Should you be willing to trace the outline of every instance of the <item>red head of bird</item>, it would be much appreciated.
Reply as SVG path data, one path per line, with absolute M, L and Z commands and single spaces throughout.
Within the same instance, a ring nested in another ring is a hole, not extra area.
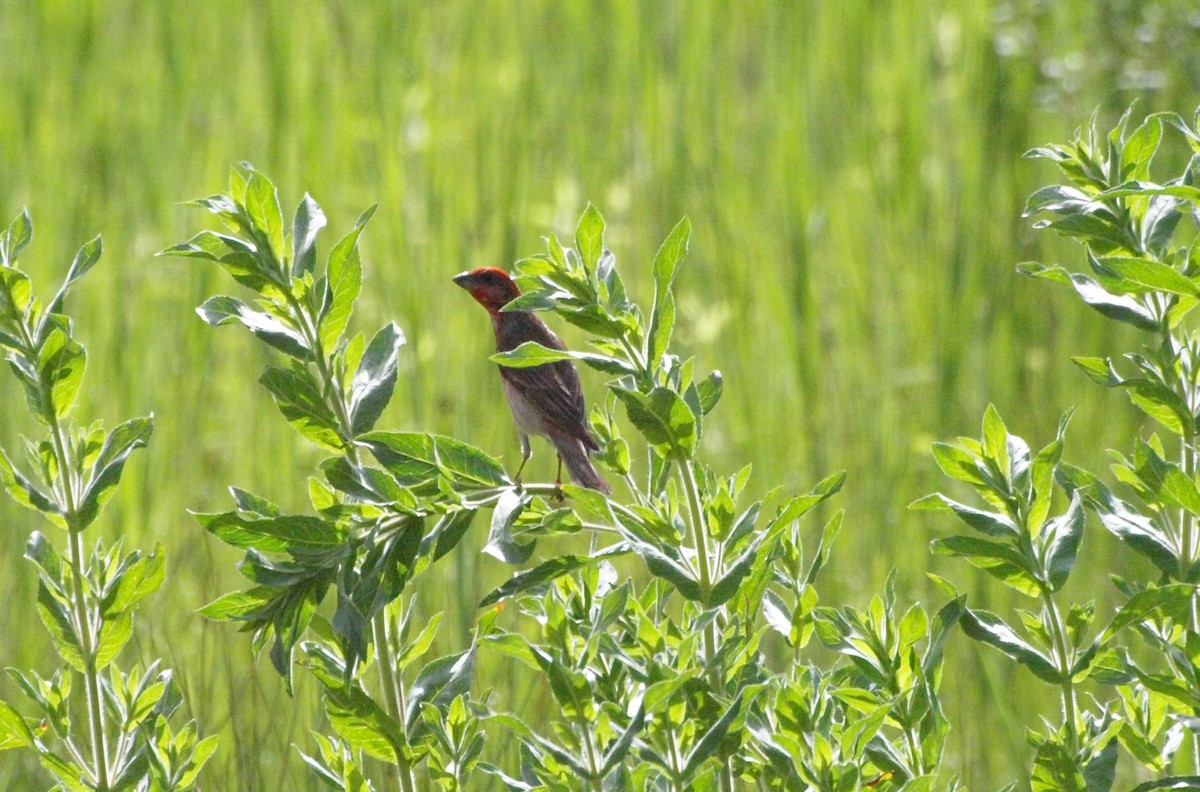
M 508 303 L 520 295 L 520 290 L 507 273 L 499 268 L 491 267 L 480 267 L 469 271 L 461 273 L 453 278 L 455 283 L 469 292 L 475 300 L 485 307 L 491 314 L 496 314 Z

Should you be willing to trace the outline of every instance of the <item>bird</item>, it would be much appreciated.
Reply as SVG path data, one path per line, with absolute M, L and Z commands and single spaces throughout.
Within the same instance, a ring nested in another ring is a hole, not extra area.
M 567 467 L 571 480 L 577 485 L 611 495 L 611 489 L 589 459 L 589 452 L 601 450 L 588 428 L 585 401 L 578 373 L 570 360 L 563 360 L 524 368 L 500 366 L 502 386 L 517 428 L 522 452 L 522 461 L 513 480 L 519 484 L 524 467 L 532 455 L 530 435 L 545 436 L 556 449 L 559 464 L 556 486 L 561 487 L 563 464 Z M 505 270 L 494 267 L 479 267 L 454 276 L 453 280 L 487 310 L 491 319 L 498 353 L 509 352 L 529 340 L 553 350 L 566 351 L 566 346 L 535 313 L 523 311 L 502 311 L 503 307 L 521 294 L 520 289 Z

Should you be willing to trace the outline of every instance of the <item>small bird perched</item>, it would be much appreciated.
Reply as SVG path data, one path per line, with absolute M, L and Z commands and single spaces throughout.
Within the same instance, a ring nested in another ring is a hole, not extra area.
M 578 374 L 571 361 L 564 360 L 525 368 L 500 367 L 502 385 L 518 430 L 523 458 L 514 479 L 519 483 L 522 470 L 532 454 L 528 435 L 535 434 L 547 437 L 556 449 L 559 461 L 558 482 L 561 485 L 561 472 L 564 462 L 572 480 L 578 485 L 609 494 L 611 489 L 589 460 L 587 452 L 599 450 L 599 446 L 588 430 L 584 398 Z M 520 295 L 520 290 L 506 272 L 497 268 L 480 267 L 453 277 L 454 282 L 469 292 L 488 312 L 491 318 L 498 352 L 509 352 L 529 340 L 554 350 L 566 350 L 564 343 L 533 312 L 503 312 L 501 308 Z

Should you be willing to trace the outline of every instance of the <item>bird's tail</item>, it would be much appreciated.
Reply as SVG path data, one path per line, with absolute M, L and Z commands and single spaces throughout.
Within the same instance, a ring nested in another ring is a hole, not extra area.
M 611 494 L 612 490 L 593 465 L 582 442 L 575 438 L 552 436 L 551 439 L 557 450 L 559 457 L 567 468 L 571 481 L 577 485 L 601 492 L 605 494 Z

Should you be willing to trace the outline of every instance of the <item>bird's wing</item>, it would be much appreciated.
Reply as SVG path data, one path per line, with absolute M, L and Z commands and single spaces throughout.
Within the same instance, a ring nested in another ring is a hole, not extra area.
M 588 431 L 584 396 L 578 374 L 570 360 L 551 363 L 525 368 L 500 367 L 501 376 L 527 400 L 537 406 L 548 426 L 567 436 L 579 439 L 590 448 L 598 447 Z M 497 328 L 497 344 L 499 351 L 510 351 L 526 341 L 534 341 L 550 349 L 566 350 L 564 343 L 534 314 L 516 312 L 500 315 L 505 317 Z

